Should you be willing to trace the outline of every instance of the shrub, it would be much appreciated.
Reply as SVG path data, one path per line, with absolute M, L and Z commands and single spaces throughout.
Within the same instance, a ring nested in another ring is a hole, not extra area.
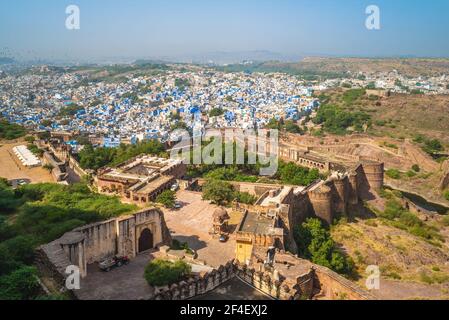
M 236 192 L 235 195 L 235 200 L 240 203 L 245 204 L 252 205 L 256 202 L 257 198 L 254 196 L 246 192 Z
M 384 212 L 380 213 L 381 217 L 390 221 L 389 224 L 395 227 L 406 231 L 413 235 L 420 237 L 427 240 L 431 240 L 444 241 L 443 237 L 439 234 L 437 229 L 433 227 L 428 226 L 415 215 L 403 208 L 401 204 L 395 199 L 391 199 L 387 201 Z
M 446 226 L 449 226 L 449 215 L 445 215 L 442 219 L 442 223 Z
M 157 259 L 152 261 L 147 265 L 145 269 L 144 276 L 149 285 L 156 286 L 163 286 L 172 284 L 178 282 L 191 273 L 191 266 L 185 262 L 180 260 L 173 262 L 167 260 Z
M 7 275 L 0 277 L 0 300 L 26 300 L 32 298 L 39 293 L 40 287 L 36 275 L 36 269 L 33 267 L 22 267 Z
M 416 172 L 411 170 L 407 171 L 406 176 L 410 178 L 411 178 L 416 176 Z
M 414 164 L 412 167 L 412 170 L 416 172 L 420 172 L 420 168 L 418 164 Z
M 389 169 L 387 170 L 386 170 L 385 174 L 389 177 L 393 179 L 400 179 L 401 177 L 401 172 L 400 174 L 399 170 L 395 169 Z
M 21 262 L 27 264 L 32 264 L 34 257 L 34 247 L 35 243 L 33 238 L 29 235 L 25 236 L 21 235 L 16 237 L 9 239 L 0 244 L 1 246 L 5 246 L 7 248 L 9 256 L 13 259 Z
M 443 195 L 445 199 L 449 201 L 449 190 L 448 190 L 444 192 Z
M 172 244 L 171 249 L 176 250 L 183 250 L 187 253 L 190 254 L 194 254 L 194 252 L 189 246 L 187 242 L 181 242 L 178 240 L 174 239 L 172 242 Z

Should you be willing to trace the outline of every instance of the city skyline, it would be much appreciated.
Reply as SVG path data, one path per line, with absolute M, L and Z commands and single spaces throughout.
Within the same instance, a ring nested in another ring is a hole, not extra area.
M 257 58 L 261 60 L 296 60 L 305 55 L 382 57 L 449 57 L 449 43 L 439 40 L 444 38 L 449 25 L 444 15 L 449 9 L 449 3 L 445 1 L 434 1 L 427 3 L 420 1 L 347 1 L 337 3 L 333 1 L 285 1 L 281 3 L 270 1 L 228 1 L 224 3 L 197 1 L 187 3 L 175 0 L 146 2 L 138 0 L 125 2 L 113 1 L 107 5 L 98 1 L 41 1 L 37 3 L 19 0 L 12 3 L 0 2 L 0 57 L 11 57 L 21 60 L 43 59 L 56 60 L 90 60 L 109 58 L 135 59 L 146 58 L 182 61 L 209 59 L 218 55 Z M 77 5 L 80 9 L 80 30 L 68 30 L 65 25 L 66 9 L 70 5 Z M 364 12 L 369 5 L 377 5 L 380 10 L 380 30 L 369 30 L 364 26 L 368 15 Z

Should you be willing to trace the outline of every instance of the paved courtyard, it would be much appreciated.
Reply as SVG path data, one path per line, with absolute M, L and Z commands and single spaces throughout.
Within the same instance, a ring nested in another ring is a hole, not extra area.
M 213 213 L 217 206 L 211 204 L 207 201 L 203 201 L 200 193 L 185 191 L 179 191 L 176 198 L 184 204 L 180 210 L 165 210 L 165 218 L 173 239 L 188 243 L 191 248 L 197 251 L 199 259 L 204 261 L 213 268 L 226 263 L 235 257 L 235 240 L 230 239 L 225 243 L 221 243 L 208 234 L 212 227 Z M 80 299 L 93 300 L 132 300 L 149 299 L 153 294 L 152 289 L 146 282 L 143 276 L 145 267 L 158 253 L 147 252 L 139 255 L 127 265 L 105 272 L 101 271 L 96 264 L 88 265 L 88 274 L 86 278 L 81 280 L 81 289 L 75 292 Z M 218 294 L 226 295 L 227 290 L 222 291 L 218 290 L 209 299 Z M 246 292 L 236 285 L 236 292 Z M 258 297 L 254 292 L 251 296 Z
M 145 267 L 153 258 L 150 253 L 144 253 L 139 255 L 128 264 L 118 268 L 113 269 L 108 272 L 101 271 L 96 264 L 88 265 L 87 278 L 81 279 L 80 290 L 75 291 L 78 298 L 84 300 L 135 300 L 150 299 L 153 293 L 153 289 L 148 285 L 143 276 Z
M 211 231 L 213 222 L 213 213 L 217 206 L 211 204 L 207 201 L 202 200 L 201 193 L 182 190 L 177 193 L 177 198 L 182 204 L 182 208 L 178 210 L 165 210 L 165 220 L 173 238 L 183 242 L 187 242 L 191 248 L 197 251 L 199 259 L 214 267 L 224 264 L 235 257 L 235 240 L 231 238 L 225 243 L 221 243 L 209 233 Z

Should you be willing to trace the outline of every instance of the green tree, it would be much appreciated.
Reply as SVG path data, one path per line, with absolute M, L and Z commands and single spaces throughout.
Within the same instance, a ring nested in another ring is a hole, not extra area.
M 315 218 L 309 218 L 302 224 L 294 228 L 294 236 L 298 249 L 298 254 L 302 257 L 310 260 L 314 263 L 330 268 L 339 273 L 350 274 L 353 269 L 353 264 L 351 260 L 338 251 L 335 244 L 330 235 L 330 232 L 323 226 L 321 221 Z
M 182 260 L 177 260 L 175 263 L 167 260 L 157 259 L 152 261 L 147 265 L 145 269 L 144 276 L 149 285 L 156 286 L 163 286 L 172 284 L 178 282 L 191 273 L 191 266 Z
M 175 192 L 170 190 L 166 190 L 161 193 L 161 194 L 157 196 L 156 201 L 156 202 L 161 204 L 165 206 L 167 208 L 173 208 L 175 204 L 176 199 Z
M 76 115 L 78 111 L 84 110 L 84 108 L 74 103 L 72 103 L 60 109 L 59 114 L 60 117 L 70 117 Z
M 291 133 L 302 134 L 303 132 L 299 126 L 291 120 L 286 120 L 288 121 L 285 121 L 284 129 L 288 132 Z
M 232 201 L 234 197 L 234 190 L 233 186 L 229 183 L 224 181 L 216 180 L 209 180 L 202 186 L 202 196 L 204 200 L 209 200 L 216 204 L 220 205 L 224 205 Z
M 305 186 L 310 184 L 316 180 L 320 178 L 319 170 L 315 169 L 310 169 L 303 167 L 299 166 L 292 162 L 279 161 L 279 165 L 278 172 L 276 177 L 286 184 Z
M 0 244 L 0 246 L 4 246 L 8 251 L 10 258 L 25 264 L 31 264 L 34 259 L 34 253 L 35 241 L 32 236 L 28 235 L 20 235 L 13 238 L 7 240 Z

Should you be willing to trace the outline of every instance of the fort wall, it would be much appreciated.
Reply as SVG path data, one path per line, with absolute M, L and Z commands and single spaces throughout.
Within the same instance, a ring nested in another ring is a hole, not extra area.
M 288 253 L 280 253 L 281 256 L 288 256 L 288 259 L 294 261 L 297 265 L 302 266 L 303 271 L 293 276 L 285 275 L 270 267 L 266 268 L 260 265 L 257 268 L 251 265 L 242 264 L 235 260 L 231 261 L 213 270 L 202 275 L 191 276 L 187 279 L 169 286 L 157 287 L 155 289 L 154 300 L 184 300 L 193 298 L 206 294 L 235 277 L 252 287 L 272 298 L 278 300 L 328 299 L 367 300 L 372 300 L 376 299 L 373 295 L 354 284 L 348 280 L 327 268 L 313 264 Z
M 134 214 L 84 226 L 73 230 L 65 234 L 60 238 L 45 245 L 40 246 L 37 250 L 37 255 L 36 264 L 40 267 L 42 272 L 52 274 L 58 273 L 58 279 L 66 277 L 65 270 L 70 265 L 75 265 L 80 269 L 80 273 L 83 278 L 87 275 L 87 265 L 94 263 L 115 255 L 122 256 L 126 256 L 131 259 L 135 257 L 137 253 L 171 243 L 171 237 L 165 222 L 163 214 L 159 209 L 149 208 L 138 212 Z M 144 233 L 147 237 L 143 237 Z

